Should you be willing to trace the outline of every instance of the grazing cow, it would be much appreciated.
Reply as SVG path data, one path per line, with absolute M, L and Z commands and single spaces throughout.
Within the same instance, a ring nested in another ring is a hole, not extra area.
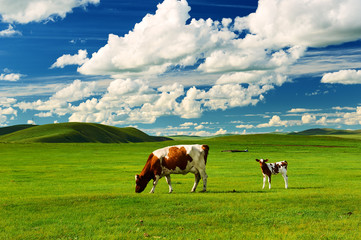
M 287 169 L 288 164 L 287 161 L 283 161 L 274 163 L 265 163 L 269 160 L 267 159 L 256 159 L 256 161 L 260 163 L 261 168 L 263 176 L 263 186 L 262 188 L 263 190 L 265 186 L 266 176 L 268 177 L 269 187 L 270 190 L 271 188 L 271 176 L 272 174 L 277 175 L 275 174 L 281 173 L 284 179 L 285 183 L 285 187 L 287 190 L 288 186 L 288 182 Z
M 151 153 L 141 173 L 135 176 L 136 184 L 135 192 L 138 193 L 144 191 L 149 181 L 153 178 L 153 186 L 150 193 L 153 193 L 159 179 L 165 176 L 167 182 L 169 186 L 169 194 L 173 191 L 171 184 L 170 174 L 186 174 L 190 172 L 195 174 L 195 181 L 191 191 L 194 192 L 201 178 L 203 181 L 203 191 L 206 191 L 207 179 L 207 175 L 205 170 L 209 148 L 208 145 L 179 145 L 175 146 L 171 146 L 156 150 Z

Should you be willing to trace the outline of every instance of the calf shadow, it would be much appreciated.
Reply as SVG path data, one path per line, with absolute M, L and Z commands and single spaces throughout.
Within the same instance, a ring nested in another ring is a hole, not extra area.
M 232 194 L 249 193 L 267 193 L 272 191 L 273 190 L 277 190 L 284 189 L 285 191 L 289 190 L 293 190 L 293 189 L 297 190 L 314 189 L 322 189 L 325 187 L 309 187 L 305 186 L 307 187 L 289 187 L 288 189 L 280 188 L 267 189 L 259 190 L 238 190 L 232 189 L 234 190 L 216 191 L 208 190 L 205 192 L 203 193 L 208 193 L 225 194 Z
M 321 186 L 317 187 L 309 187 L 305 186 L 307 187 L 290 187 L 287 189 L 303 189 L 301 190 L 306 189 L 321 189 L 325 188 Z

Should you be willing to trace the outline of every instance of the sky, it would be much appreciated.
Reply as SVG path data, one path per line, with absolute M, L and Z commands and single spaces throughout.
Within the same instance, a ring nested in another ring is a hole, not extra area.
M 359 0 L 182 0 L 12 0 L 0 0 L 0 127 L 22 124 L 43 124 L 67 122 L 92 122 L 121 127 L 135 127 L 151 135 L 186 135 L 209 136 L 221 134 L 243 134 L 300 131 L 313 128 L 361 129 L 361 5 Z

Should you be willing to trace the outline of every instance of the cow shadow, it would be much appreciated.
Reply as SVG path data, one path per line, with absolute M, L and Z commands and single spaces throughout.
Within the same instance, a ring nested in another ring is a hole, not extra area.
M 258 190 L 232 190 L 226 191 L 227 190 L 223 191 L 208 191 L 204 193 L 208 193 L 225 194 L 232 194 L 249 193 L 266 193 L 266 191 Z

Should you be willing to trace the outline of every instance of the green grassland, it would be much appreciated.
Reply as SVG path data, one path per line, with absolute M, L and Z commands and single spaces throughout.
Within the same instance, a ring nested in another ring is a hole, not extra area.
M 208 139 L 194 139 L 159 142 L 125 143 L 112 144 L 95 143 L 0 143 L 0 239 L 361 239 L 361 169 L 360 164 L 361 138 L 346 138 L 323 136 L 302 136 L 265 134 L 261 135 L 231 136 Z M 135 194 L 134 175 L 141 171 L 150 152 L 165 145 L 184 144 L 202 143 L 210 145 L 210 151 L 207 165 L 208 189 L 206 193 L 190 193 L 194 178 L 193 174 L 183 175 L 172 175 L 173 193 L 168 195 L 168 187 L 164 179 L 160 180 L 154 194 L 149 194 L 150 183 L 144 193 Z M 266 189 L 262 190 L 262 175 L 256 158 L 267 158 L 271 161 L 288 160 L 289 189 L 284 189 L 282 176 L 273 176 L 272 190 Z M 249 149 L 247 153 L 220 152 L 229 149 Z

